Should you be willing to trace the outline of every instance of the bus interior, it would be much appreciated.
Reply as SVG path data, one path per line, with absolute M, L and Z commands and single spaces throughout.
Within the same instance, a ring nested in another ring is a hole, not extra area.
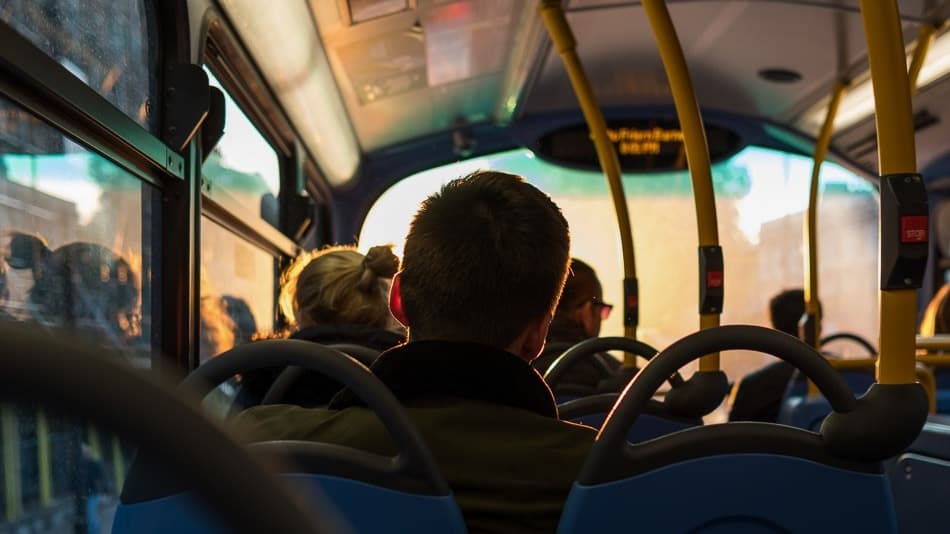
M 419 204 L 450 181 L 483 168 L 514 173 L 551 197 L 570 224 L 571 255 L 595 267 L 605 302 L 617 305 L 591 343 L 566 348 L 545 377 L 556 381 L 561 363 L 608 351 L 626 367 L 653 357 L 622 393 L 588 399 L 559 396 L 561 418 L 603 427 L 597 442 L 652 444 L 705 427 L 730 426 L 730 411 L 743 378 L 783 358 L 803 371 L 786 389 L 778 422 L 827 439 L 837 413 L 860 410 L 864 426 L 894 436 L 879 452 L 881 496 L 857 493 L 822 510 L 796 510 L 816 531 L 937 532 L 949 527 L 938 497 L 950 489 L 950 324 L 941 314 L 950 288 L 950 104 L 950 1 L 944 0 L 244 0 L 0 0 L 0 348 L 0 499 L 0 534 L 139 532 L 145 527 L 122 515 L 122 495 L 138 448 L 151 449 L 195 478 L 196 492 L 217 491 L 197 478 L 217 476 L 233 500 L 255 475 L 267 480 L 227 523 L 232 530 L 312 528 L 316 531 L 466 531 L 453 507 L 438 508 L 367 527 L 356 503 L 341 503 L 332 485 L 319 484 L 327 499 L 306 501 L 266 475 L 253 450 L 229 449 L 220 430 L 241 387 L 218 357 L 245 348 L 249 363 L 290 325 L 281 297 L 282 274 L 298 256 L 335 244 L 353 244 L 361 253 L 388 243 L 399 257 Z M 594 492 L 564 513 L 558 532 L 600 531 L 633 522 L 650 531 L 679 531 L 662 517 L 690 508 L 698 517 L 724 504 L 695 490 L 671 495 L 657 470 L 646 493 L 667 504 L 637 508 Z M 804 287 L 805 312 L 797 345 L 768 337 L 770 297 Z M 202 469 L 201 440 L 180 438 L 159 407 L 226 451 Z M 800 494 L 831 492 L 839 487 L 804 469 L 790 486 Z M 177 384 L 200 369 L 213 385 L 200 405 Z M 359 369 L 335 364 L 329 349 L 313 367 L 348 385 Z M 673 412 L 635 412 L 620 405 L 638 395 Z M 451 491 L 427 454 L 420 468 L 438 491 Z M 159 417 L 152 432 L 112 410 Z M 865 496 L 874 513 L 835 519 Z M 217 525 L 202 515 L 188 532 L 219 532 Z M 30 361 L 46 370 L 49 386 L 34 385 Z M 587 488 L 616 481 L 587 469 Z M 130 393 L 141 374 L 164 384 Z M 334 348 L 370 366 L 359 346 Z M 371 386 L 362 386 L 380 405 L 396 400 Z M 255 465 L 228 480 L 228 461 Z M 876 386 L 903 387 L 899 397 L 869 393 Z M 797 365 L 820 353 L 830 365 Z M 90 388 L 114 398 L 105 410 Z M 221 494 L 210 508 L 230 516 Z M 293 353 L 281 365 L 309 366 Z M 768 465 L 748 480 L 769 481 Z M 404 431 L 407 444 L 423 440 L 415 431 Z M 715 532 L 716 524 L 699 522 L 694 530 Z

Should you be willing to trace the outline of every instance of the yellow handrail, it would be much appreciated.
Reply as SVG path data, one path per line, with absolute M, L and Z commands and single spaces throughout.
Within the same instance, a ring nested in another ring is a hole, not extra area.
M 833 131 L 834 120 L 847 84 L 838 80 L 834 85 L 824 123 L 816 140 L 810 186 L 808 211 L 803 224 L 804 263 L 805 275 L 804 291 L 806 314 L 814 320 L 811 324 L 806 323 L 806 328 L 813 328 L 812 332 L 806 332 L 805 338 L 816 348 L 820 348 L 822 318 L 819 297 L 817 230 L 819 180 L 821 167 L 829 148 Z
M 898 8 L 896 0 L 860 0 L 860 9 L 862 14 L 875 101 L 880 174 L 884 176 L 905 173 L 916 173 L 916 164 L 911 104 L 905 52 Z M 878 382 L 884 384 L 913 384 L 916 380 L 915 364 L 916 289 L 882 289 L 880 293 L 879 348 L 877 375 Z
M 920 72 L 930 48 L 934 41 L 938 28 L 934 24 L 921 24 L 911 63 L 908 69 L 909 86 L 913 95 L 917 88 L 917 82 Z
M 45 508 L 49 506 L 52 502 L 52 462 L 50 436 L 48 420 L 44 409 L 38 409 L 36 413 L 36 433 L 39 497 L 40 505 Z
M 697 218 L 698 237 L 700 247 L 719 246 L 718 228 L 709 154 L 702 118 L 682 49 L 664 0 L 644 0 L 642 3 L 659 49 L 671 90 L 683 134 L 687 160 L 692 182 Z M 719 353 L 703 356 L 698 367 L 702 371 L 716 371 L 720 370 Z M 700 329 L 715 328 L 720 322 L 721 309 L 714 313 L 700 313 Z
M 625 280 L 636 280 L 636 271 L 632 230 L 626 200 L 621 179 L 621 167 L 613 145 L 608 136 L 605 120 L 597 104 L 596 98 L 576 51 L 576 41 L 564 14 L 560 0 L 543 0 L 540 7 L 540 12 L 553 43 L 561 57 L 591 134 L 600 164 L 608 182 L 617 218 L 619 228 Z M 625 336 L 636 339 L 636 325 L 625 324 Z M 624 366 L 636 366 L 636 356 L 625 353 Z
M 941 335 L 925 336 L 916 336 L 916 348 L 928 351 L 950 351 L 950 334 L 939 334 Z

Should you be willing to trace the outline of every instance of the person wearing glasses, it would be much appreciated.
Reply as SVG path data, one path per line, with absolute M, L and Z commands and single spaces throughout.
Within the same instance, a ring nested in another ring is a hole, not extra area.
M 547 347 L 540 357 L 533 362 L 534 367 L 543 374 L 566 349 L 577 343 L 599 335 L 602 322 L 610 316 L 613 306 L 603 301 L 603 289 L 594 269 L 579 259 L 572 258 L 568 276 L 547 337 Z M 626 382 L 621 375 L 621 364 L 609 354 L 599 353 L 572 366 L 565 374 L 555 393 L 559 396 L 583 396 L 592 394 L 619 391 Z

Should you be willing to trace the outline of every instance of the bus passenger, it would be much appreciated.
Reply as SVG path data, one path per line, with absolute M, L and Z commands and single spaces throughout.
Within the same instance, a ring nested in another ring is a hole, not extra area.
M 299 256 L 281 277 L 282 287 L 279 300 L 281 310 L 292 326 L 293 332 L 288 337 L 324 344 L 346 343 L 355 344 L 382 351 L 402 343 L 405 339 L 404 333 L 389 311 L 388 301 L 391 280 L 399 266 L 399 259 L 393 254 L 391 246 L 373 246 L 365 256 L 350 246 L 335 246 Z M 284 400 L 289 403 L 305 406 L 324 406 L 341 387 L 337 382 L 315 373 L 308 373 L 299 380 Z M 267 369 L 246 374 L 242 378 L 242 392 L 238 400 L 244 406 L 258 404 L 283 369 Z
M 734 387 L 732 406 L 729 417 L 729 421 L 755 421 L 776 422 L 787 387 L 795 371 L 792 365 L 780 360 L 772 363 L 742 378 Z M 771 299 L 769 306 L 771 323 L 774 329 L 798 338 L 798 324 L 805 311 L 805 298 L 803 289 L 790 289 L 782 292 Z
M 604 302 L 602 286 L 593 268 L 577 258 L 571 260 L 569 273 L 548 334 L 548 348 L 531 364 L 543 374 L 564 350 L 577 343 L 599 335 L 602 321 L 606 319 L 613 306 Z M 565 393 L 573 395 L 586 395 L 619 391 L 627 380 L 615 380 L 621 368 L 620 363 L 608 354 L 599 353 L 574 365 L 566 372 L 556 393 Z M 594 359 L 598 359 L 600 365 L 595 364 Z
M 567 494 L 593 443 L 594 429 L 560 421 L 551 391 L 529 363 L 541 352 L 568 269 L 569 234 L 566 220 L 551 199 L 518 176 L 499 172 L 480 171 L 449 183 L 421 204 L 407 236 L 402 271 L 395 277 L 391 304 L 396 314 L 409 328 L 409 343 L 383 353 L 371 369 L 399 398 L 426 440 L 454 492 L 470 532 L 554 532 Z M 259 406 L 237 416 L 253 439 L 303 439 L 351 446 L 381 454 L 396 453 L 388 435 L 376 417 L 346 389 L 331 402 L 330 410 L 310 410 L 283 405 Z

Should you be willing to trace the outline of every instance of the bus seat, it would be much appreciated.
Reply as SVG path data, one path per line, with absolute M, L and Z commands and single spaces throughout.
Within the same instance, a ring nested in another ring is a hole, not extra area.
M 853 392 L 858 395 L 863 394 L 875 380 L 873 368 L 866 370 L 842 370 L 838 372 Z M 785 398 L 796 396 L 804 396 L 807 391 L 807 382 L 799 373 L 791 380 L 785 394 Z
M 797 372 L 795 378 L 790 382 L 783 399 L 776 422 L 787 425 L 808 430 L 816 431 L 824 418 L 832 411 L 831 406 L 825 398 L 819 394 L 811 397 L 807 396 L 807 381 Z M 873 370 L 843 370 L 838 372 L 850 389 L 856 396 L 864 394 L 875 381 Z
M 558 532 L 562 534 L 588 532 L 616 533 L 652 530 L 674 532 L 733 533 L 838 532 L 893 532 L 894 513 L 886 478 L 881 474 L 861 473 L 840 469 L 805 459 L 767 454 L 737 454 L 696 458 L 611 483 L 586 486 L 578 484 L 572 489 Z M 758 425 L 762 423 L 731 423 L 728 425 Z
M 355 532 L 409 532 L 414 530 L 434 532 L 459 533 L 467 532 L 452 495 L 426 496 L 387 488 L 347 478 L 307 474 L 286 474 L 279 476 L 295 490 L 305 495 L 321 495 L 335 506 Z M 116 509 L 112 534 L 126 533 L 156 534 L 173 532 L 179 534 L 222 534 L 229 532 L 198 500 L 196 495 L 190 491 L 139 503 L 121 504 Z M 253 502 L 235 505 L 253 506 Z
M 393 458 L 335 445 L 302 441 L 272 441 L 248 445 L 252 452 L 273 460 L 270 464 L 282 467 L 282 477 L 303 492 L 319 489 L 324 498 L 334 504 L 356 532 L 396 532 L 421 530 L 454 533 L 466 533 L 464 520 L 451 492 L 421 436 L 396 398 L 366 367 L 354 359 L 331 348 L 301 340 L 270 340 L 241 345 L 207 362 L 192 373 L 182 384 L 181 388 L 202 397 L 233 375 L 271 366 L 295 366 L 325 375 L 346 385 L 374 411 L 391 436 L 399 451 Z M 168 477 L 146 456 L 138 456 L 131 465 L 116 514 L 112 534 L 173 532 L 200 533 L 223 532 L 222 527 L 207 514 L 188 487 Z M 254 503 L 235 503 L 250 506 Z
M 946 495 L 950 494 L 950 417 L 943 415 L 931 415 L 919 437 L 912 445 L 889 465 L 888 473 L 894 496 L 897 519 L 900 532 L 909 534 L 933 532 L 936 526 L 946 523 L 946 514 L 943 508 Z
M 812 397 L 804 396 L 792 396 L 784 399 L 777 418 L 777 423 L 812 431 L 817 431 L 825 417 L 832 411 L 829 402 L 822 395 Z
M 813 349 L 794 337 L 757 326 L 733 325 L 703 330 L 679 340 L 651 360 L 622 394 L 601 431 L 569 495 L 558 529 L 559 534 L 589 532 L 616 533 L 649 530 L 714 533 L 838 532 L 893 533 L 897 528 L 892 491 L 881 461 L 907 446 L 923 424 L 927 409 L 926 395 L 917 385 L 873 386 L 860 406 L 841 376 Z M 834 409 L 817 432 L 772 423 L 738 422 L 690 428 L 641 443 L 630 443 L 625 438 L 658 388 L 674 371 L 707 354 L 729 350 L 748 350 L 779 356 L 811 378 Z M 884 417 L 902 424 L 867 425 L 873 416 L 865 408 L 885 406 Z M 905 399 L 899 406 L 892 400 Z
M 950 369 L 946 368 L 938 367 L 934 369 L 934 376 L 936 384 L 937 412 L 943 414 L 950 413 Z
M 627 440 L 633 443 L 641 442 L 684 429 L 702 425 L 702 419 L 688 419 L 667 414 L 661 402 L 651 401 L 628 433 Z M 620 394 L 613 393 L 597 395 L 572 400 L 558 405 L 559 414 L 562 420 L 566 420 L 600 429 Z

